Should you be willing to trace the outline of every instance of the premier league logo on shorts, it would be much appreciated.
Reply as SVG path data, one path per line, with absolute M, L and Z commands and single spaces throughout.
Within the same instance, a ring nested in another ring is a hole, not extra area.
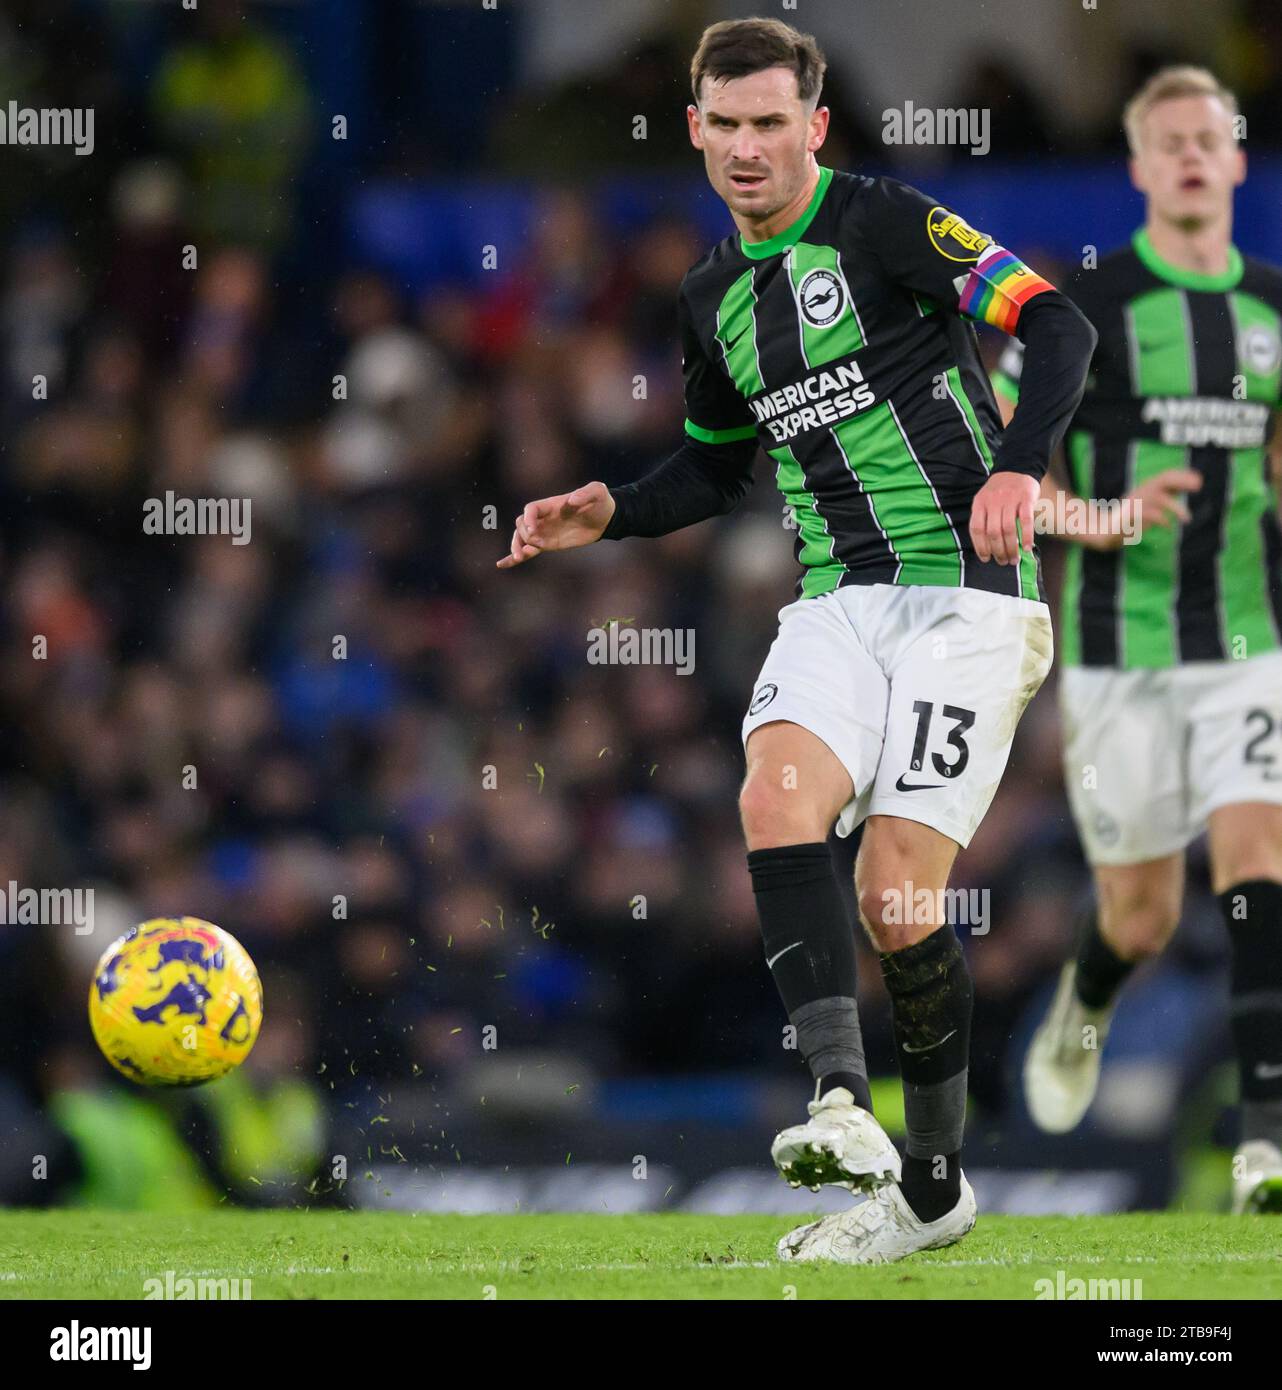
M 806 275 L 798 288 L 798 301 L 802 316 L 809 325 L 816 328 L 825 328 L 835 322 L 840 315 L 844 304 L 844 292 L 842 282 L 832 271 L 817 268 Z

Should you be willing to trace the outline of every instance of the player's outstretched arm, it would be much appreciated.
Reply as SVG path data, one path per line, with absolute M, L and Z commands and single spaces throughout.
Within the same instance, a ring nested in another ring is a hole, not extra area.
M 615 512 L 616 502 L 603 482 L 594 481 L 569 493 L 530 502 L 516 519 L 510 553 L 496 563 L 498 568 L 508 568 L 521 564 L 544 551 L 564 550 L 591 544 L 601 537 Z
M 751 488 L 757 443 L 750 439 L 711 444 L 687 437 L 680 450 L 638 481 L 611 489 L 596 481 L 571 493 L 530 503 L 517 519 L 510 554 L 496 564 L 501 568 L 511 568 L 546 550 L 568 549 L 606 539 L 661 536 L 734 509 Z

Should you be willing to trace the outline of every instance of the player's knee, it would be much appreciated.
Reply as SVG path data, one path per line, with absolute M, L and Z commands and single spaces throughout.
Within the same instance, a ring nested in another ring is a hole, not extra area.
M 894 875 L 870 874 L 861 876 L 856 885 L 857 898 L 862 922 L 878 951 L 887 952 L 905 949 L 923 939 L 935 929 L 933 904 L 912 885 Z
M 769 778 L 755 771 L 749 774 L 740 792 L 739 809 L 745 840 L 750 850 L 823 840 L 828 835 L 820 812 L 796 790 L 772 785 Z
M 952 853 L 941 853 L 936 845 L 922 839 L 923 827 L 894 817 L 874 818 L 867 827 L 856 866 L 856 894 L 863 925 L 879 951 L 895 951 L 911 946 L 932 933 L 946 918 L 945 894 L 940 890 L 947 881 Z
M 880 878 L 857 881 L 857 898 L 861 922 L 880 950 L 891 949 L 882 943 L 894 933 L 888 921 L 886 891 Z
M 1104 934 L 1116 954 L 1123 960 L 1139 962 L 1156 957 L 1165 949 L 1177 927 L 1180 913 L 1180 903 L 1159 897 L 1116 904 L 1106 911 L 1102 925 Z

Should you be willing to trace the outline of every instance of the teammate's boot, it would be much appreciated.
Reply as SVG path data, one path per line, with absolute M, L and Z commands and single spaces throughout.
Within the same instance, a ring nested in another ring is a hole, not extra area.
M 1028 1111 L 1039 1128 L 1050 1133 L 1065 1133 L 1075 1128 L 1087 1111 L 1095 1095 L 1098 1084 L 1102 1049 L 1109 1029 L 1112 1008 L 1088 1009 L 1077 997 L 1074 980 L 1076 964 L 1071 961 L 1064 965 L 1050 1010 L 1036 1032 L 1024 1062 L 1023 1083 Z M 1085 1031 L 1088 1027 L 1095 1029 L 1089 1043 Z
M 793 1187 L 805 1185 L 816 1192 L 821 1184 L 838 1184 L 855 1191 L 872 1191 L 901 1178 L 901 1159 L 896 1147 L 870 1112 L 855 1104 L 849 1089 L 836 1086 L 808 1105 L 809 1121 L 781 1131 L 772 1143 L 771 1156 L 779 1172 Z
M 1233 1214 L 1256 1213 L 1282 1213 L 1282 1150 L 1268 1140 L 1252 1140 L 1242 1144 L 1235 1155 L 1233 1167 L 1234 1175 L 1232 1208 Z
M 925 1223 L 915 1215 L 897 1184 L 887 1184 L 863 1202 L 849 1210 L 826 1217 L 792 1231 L 777 1243 L 777 1257 L 784 1262 L 828 1261 L 845 1264 L 881 1264 L 893 1262 L 919 1251 L 941 1248 L 957 1242 L 973 1229 L 978 1211 L 974 1194 L 963 1173 L 960 1177 L 960 1197 L 955 1207 L 937 1220 Z

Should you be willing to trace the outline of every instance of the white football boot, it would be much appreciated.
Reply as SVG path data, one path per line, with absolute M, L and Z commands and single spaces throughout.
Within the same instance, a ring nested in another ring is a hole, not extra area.
M 1024 1062 L 1023 1081 L 1026 1104 L 1035 1124 L 1044 1131 L 1061 1135 L 1075 1128 L 1089 1108 L 1098 1087 L 1102 1051 L 1109 1027 L 1113 1007 L 1091 1009 L 1079 1002 L 1074 985 L 1076 965 L 1072 960 L 1063 967 L 1053 1001 L 1046 1016 L 1036 1032 Z
M 1267 1213 L 1282 1213 L 1282 1150 L 1268 1140 L 1252 1140 L 1242 1144 L 1235 1155 L 1233 1167 L 1234 1174 L 1232 1210 L 1235 1215 L 1248 1212 Z
M 809 1121 L 781 1131 L 772 1143 L 771 1156 L 779 1172 L 793 1187 L 804 1185 L 817 1192 L 821 1184 L 837 1184 L 855 1191 L 873 1191 L 901 1177 L 901 1159 L 896 1147 L 871 1113 L 855 1104 L 851 1093 L 845 1087 L 835 1087 L 808 1105 Z
M 829 1216 L 792 1231 L 777 1243 L 777 1257 L 784 1262 L 829 1261 L 844 1264 L 881 1264 L 893 1262 L 917 1252 L 949 1246 L 964 1237 L 975 1226 L 977 1210 L 974 1194 L 963 1173 L 960 1178 L 960 1198 L 954 1209 L 932 1222 L 922 1222 L 912 1211 L 897 1184 L 884 1186 L 868 1199 L 849 1210 Z

